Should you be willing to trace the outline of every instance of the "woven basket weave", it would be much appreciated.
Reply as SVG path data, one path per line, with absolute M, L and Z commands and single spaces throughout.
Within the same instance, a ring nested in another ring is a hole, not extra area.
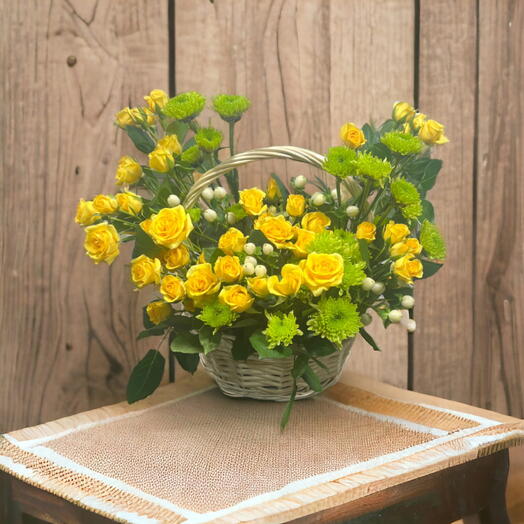
M 224 394 L 234 397 L 246 397 L 264 400 L 285 401 L 289 400 L 294 385 L 291 373 L 293 366 L 293 358 L 271 359 L 260 359 L 256 356 L 250 356 L 244 361 L 233 360 L 231 352 L 231 338 L 226 338 L 220 346 L 209 354 L 200 356 L 202 365 L 214 379 Z M 259 160 L 274 158 L 287 159 L 309 164 L 320 169 L 324 160 L 322 155 L 306 149 L 290 146 L 275 146 L 257 149 L 237 154 L 203 174 L 192 186 L 183 204 L 187 208 L 193 207 L 206 187 L 215 180 L 235 168 Z M 311 360 L 310 366 L 319 378 L 323 389 L 333 384 L 338 380 L 344 363 L 348 355 L 352 340 L 346 343 L 343 349 L 330 355 L 318 358 L 324 367 Z M 300 378 L 297 382 L 297 399 L 310 397 L 317 394 Z

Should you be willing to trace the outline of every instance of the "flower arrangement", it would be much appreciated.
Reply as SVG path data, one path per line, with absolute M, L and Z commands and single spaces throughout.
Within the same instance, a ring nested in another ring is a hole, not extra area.
M 171 98 L 159 89 L 145 97 L 145 107 L 125 108 L 116 115 L 116 122 L 144 156 L 142 161 L 128 156 L 121 157 L 116 170 L 116 183 L 121 189 L 115 195 L 97 195 L 79 202 L 75 221 L 85 228 L 85 252 L 96 263 L 113 263 L 123 242 L 134 242 L 130 274 L 136 289 L 153 286 L 159 296 L 144 308 L 144 330 L 137 337 L 167 336 L 172 354 L 182 367 L 193 374 L 199 362 L 225 346 L 228 360 L 287 362 L 286 372 L 292 384 L 281 426 L 286 424 L 300 381 L 313 393 L 324 389 L 318 373 L 326 367 L 321 359 L 340 352 L 359 333 L 376 351 L 378 347 L 366 329 L 373 310 L 386 326 L 402 321 L 409 332 L 415 330 L 415 323 L 404 310 L 412 309 L 414 280 L 434 275 L 446 255 L 445 243 L 434 222 L 434 210 L 426 194 L 434 185 L 442 162 L 429 156 L 434 145 L 447 142 L 443 126 L 404 102 L 394 104 L 392 116 L 380 125 L 366 124 L 361 128 L 349 122 L 340 128 L 341 145 L 333 146 L 324 156 L 293 147 L 265 148 L 235 156 L 235 125 L 251 105 L 246 97 L 221 94 L 212 99 L 212 108 L 225 123 L 228 144 L 224 145 L 224 133 L 214 126 L 203 127 L 197 120 L 207 101 L 200 93 L 186 92 Z M 240 189 L 237 165 L 268 156 L 280 156 L 314 164 L 327 175 L 308 180 L 302 174 L 292 178 L 288 187 L 275 173 L 270 175 L 266 188 Z M 131 403 L 152 393 L 160 383 L 166 362 L 158 350 L 151 349 L 132 371 L 128 387 L 128 399 Z

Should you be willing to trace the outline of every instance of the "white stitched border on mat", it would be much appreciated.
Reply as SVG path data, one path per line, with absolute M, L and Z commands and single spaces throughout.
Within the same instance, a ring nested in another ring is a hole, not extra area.
M 454 410 L 437 406 L 431 404 L 421 403 L 415 403 L 411 405 L 417 405 L 429 409 L 454 415 L 460 418 L 470 420 L 478 423 L 482 425 L 489 425 L 494 420 L 477 415 L 469 413 Z

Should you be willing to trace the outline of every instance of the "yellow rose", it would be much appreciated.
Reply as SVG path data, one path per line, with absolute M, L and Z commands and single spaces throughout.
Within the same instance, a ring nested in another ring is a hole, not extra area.
M 258 297 L 264 297 L 269 294 L 268 285 L 268 277 L 253 277 L 245 279 L 247 280 L 248 287 L 251 292 Z
M 132 158 L 128 156 L 124 156 L 120 158 L 118 165 L 115 178 L 118 185 L 129 184 L 134 184 L 141 178 L 142 174 L 142 169 L 141 165 Z
M 305 214 L 301 221 L 302 228 L 316 233 L 320 233 L 325 229 L 330 226 L 331 222 L 330 218 L 322 212 L 313 212 Z
M 444 126 L 438 122 L 434 120 L 426 120 L 423 124 L 419 131 L 418 136 L 427 144 L 443 144 L 449 142 L 448 138 L 444 135 Z
M 233 311 L 239 313 L 243 312 L 250 308 L 254 300 L 254 298 L 250 295 L 245 287 L 237 284 L 237 285 L 224 286 L 219 295 L 219 300 Z
M 280 248 L 286 247 L 287 242 L 294 237 L 295 233 L 293 225 L 289 222 L 281 215 L 273 217 L 269 216 L 262 217 L 256 220 L 254 227 L 262 232 L 268 240 Z
M 279 189 L 278 185 L 273 177 L 270 177 L 266 188 L 267 198 L 271 200 L 274 200 L 281 197 L 280 189 Z
M 243 275 L 243 270 L 238 257 L 234 256 L 227 255 L 218 257 L 214 265 L 214 271 L 217 276 L 221 281 L 230 283 L 237 281 L 241 279 Z
M 83 199 L 80 199 L 77 209 L 75 220 L 76 223 L 84 226 L 93 224 L 97 218 L 97 212 L 93 205 L 93 201 L 87 201 Z
M 235 253 L 242 252 L 245 244 L 247 240 L 247 238 L 242 232 L 232 226 L 230 229 L 219 238 L 218 247 L 221 251 L 227 255 L 232 255 Z
M 193 229 L 193 225 L 190 216 L 186 212 L 183 206 L 181 205 L 172 208 L 164 208 L 160 210 L 158 214 L 154 214 L 148 219 L 140 223 L 142 229 L 158 244 L 173 249 L 177 247 L 185 240 L 186 240 Z
M 159 89 L 155 89 L 150 92 L 149 95 L 144 96 L 144 100 L 146 101 L 151 111 L 156 111 L 157 108 L 162 109 L 165 105 L 169 99 L 168 95 L 164 91 Z
M 303 215 L 305 208 L 306 203 L 304 196 L 296 194 L 292 194 L 288 196 L 286 204 L 286 211 L 290 216 L 297 217 Z
M 248 215 L 257 216 L 266 211 L 267 209 L 267 205 L 265 205 L 263 201 L 266 195 L 265 192 L 257 188 L 251 188 L 239 192 L 240 197 L 239 202 L 242 206 L 244 210 Z
M 169 303 L 179 301 L 185 298 L 186 291 L 184 282 L 178 277 L 171 275 L 167 275 L 162 279 L 160 287 L 160 291 L 165 301 Z
M 200 304 L 203 298 L 214 294 L 218 292 L 220 288 L 220 282 L 217 276 L 213 273 L 211 264 L 207 263 L 193 265 L 187 272 L 186 279 L 186 292 L 188 297 L 193 299 L 196 305 Z
M 176 135 L 165 135 L 162 139 L 158 140 L 157 149 L 164 149 L 175 155 L 180 155 L 182 151 L 182 148 Z
M 188 264 L 190 260 L 190 257 L 188 249 L 185 246 L 181 245 L 176 248 L 168 250 L 163 256 L 163 261 L 167 269 L 171 270 L 175 270 Z
M 282 278 L 280 279 L 275 275 L 269 277 L 267 281 L 267 286 L 270 293 L 278 296 L 285 297 L 295 295 L 299 290 L 302 284 L 303 279 L 302 275 L 302 271 L 298 265 L 292 264 L 285 264 L 281 270 L 281 274 Z
M 157 148 L 148 155 L 150 168 L 156 171 L 161 173 L 165 173 L 169 171 L 174 165 L 174 160 L 172 154 L 169 150 L 161 148 Z
M 358 239 L 364 239 L 370 242 L 371 241 L 375 240 L 376 230 L 376 226 L 369 222 L 362 222 L 357 226 L 356 237 Z
M 170 315 L 172 310 L 170 305 L 163 301 L 159 301 L 161 300 L 149 303 L 146 308 L 146 312 L 150 321 L 154 324 L 157 325 L 161 323 L 167 319 Z
M 428 116 L 422 113 L 417 113 L 415 117 L 413 118 L 412 125 L 414 129 L 420 129 L 425 122 L 427 117 Z
M 104 214 L 110 214 L 117 210 L 118 206 L 117 200 L 112 196 L 100 194 L 93 199 L 93 206 L 95 210 L 99 213 Z
M 408 238 L 403 241 L 393 244 L 390 249 L 390 254 L 394 257 L 396 257 L 408 254 L 419 254 L 422 250 L 422 246 L 419 241 L 415 238 Z
M 413 278 L 421 278 L 423 275 L 423 267 L 421 261 L 417 259 L 411 254 L 407 254 L 396 260 L 393 264 L 393 272 L 402 280 L 409 284 L 413 283 Z
M 159 259 L 157 258 L 152 259 L 143 254 L 132 260 L 131 267 L 131 279 L 137 288 L 141 288 L 149 284 L 156 283 L 156 284 L 160 283 L 161 273 L 161 264 Z
M 365 136 L 362 130 L 352 123 L 345 123 L 340 129 L 340 137 L 343 142 L 350 148 L 355 149 L 363 145 L 366 141 Z
M 84 243 L 84 247 L 88 256 L 97 264 L 103 261 L 110 265 L 119 254 L 119 243 L 120 239 L 117 231 L 113 225 L 109 225 L 106 221 L 99 224 L 89 226 L 85 228 L 86 235 Z
M 398 224 L 393 221 L 389 221 L 384 230 L 383 236 L 384 240 L 389 240 L 390 243 L 393 244 L 400 242 L 410 234 L 410 231 L 407 225 L 403 224 Z
M 295 227 L 296 238 L 294 243 L 289 243 L 286 247 L 292 250 L 293 254 L 298 258 L 302 258 L 306 257 L 308 253 L 307 248 L 308 244 L 316 237 L 316 233 L 308 230 Z
M 398 102 L 394 104 L 393 111 L 393 119 L 398 122 L 403 120 L 407 121 L 411 120 L 414 116 L 416 112 L 414 108 L 410 104 L 406 102 Z
M 129 214 L 136 215 L 142 210 L 143 206 L 141 197 L 131 192 L 126 192 L 124 193 L 119 193 L 115 194 L 118 205 L 119 210 Z
M 115 116 L 115 120 L 118 126 L 122 127 L 131 126 L 135 125 L 134 114 L 132 108 L 126 107 L 119 111 Z
M 328 254 L 310 253 L 306 259 L 300 262 L 300 266 L 302 270 L 304 283 L 316 297 L 328 289 L 340 285 L 344 274 L 344 264 L 342 256 L 338 253 L 332 254 Z

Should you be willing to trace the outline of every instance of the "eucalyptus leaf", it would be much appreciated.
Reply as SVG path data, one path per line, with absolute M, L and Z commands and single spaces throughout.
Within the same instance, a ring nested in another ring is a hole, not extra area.
M 145 398 L 155 391 L 160 384 L 165 366 L 165 360 L 159 351 L 151 349 L 145 356 L 133 369 L 128 382 L 127 389 L 127 399 L 129 403 L 133 403 L 137 401 Z

